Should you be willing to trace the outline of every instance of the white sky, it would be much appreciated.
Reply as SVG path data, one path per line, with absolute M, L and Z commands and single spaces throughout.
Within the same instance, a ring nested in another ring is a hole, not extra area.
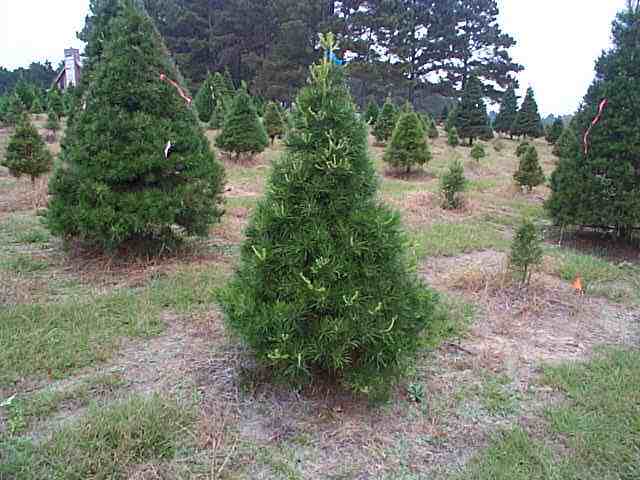
M 610 27 L 617 11 L 624 7 L 626 0 L 498 0 L 501 12 L 501 23 L 503 30 L 516 38 L 518 44 L 512 51 L 514 59 L 527 67 L 520 77 L 522 89 L 533 86 L 542 114 L 563 114 L 575 111 L 593 78 L 594 62 L 610 43 Z M 64 48 L 83 45 L 74 34 L 82 28 L 88 9 L 89 0 L 0 0 L 0 66 L 10 69 L 28 65 L 34 61 L 50 60 L 55 67 L 62 58 Z

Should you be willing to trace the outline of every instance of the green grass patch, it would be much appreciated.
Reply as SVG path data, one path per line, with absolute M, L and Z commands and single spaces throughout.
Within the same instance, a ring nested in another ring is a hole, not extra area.
M 468 190 L 473 191 L 480 191 L 480 192 L 488 190 L 494 189 L 501 185 L 498 179 L 492 178 L 487 178 L 485 179 L 480 179 L 470 180 L 468 183 Z
M 434 315 L 423 336 L 424 343 L 424 347 L 430 350 L 437 348 L 444 341 L 448 339 L 459 339 L 465 335 L 473 321 L 476 311 L 474 306 L 457 298 L 442 294 L 440 294 L 440 301 L 437 305 L 435 310 Z
M 16 254 L 18 255 L 13 255 L 0 261 L 0 269 L 9 271 L 18 274 L 26 274 L 40 272 L 48 269 L 50 265 L 46 260 L 35 258 L 30 255 L 24 254 Z
M 456 478 L 476 480 L 594 480 L 609 479 L 628 480 L 640 478 L 640 369 L 640 351 L 609 351 L 586 363 L 575 363 L 544 369 L 544 382 L 565 395 L 567 400 L 561 405 L 547 410 L 546 415 L 549 422 L 547 437 L 553 440 L 543 441 L 534 439 L 520 428 L 500 434 L 486 451 L 470 463 L 462 475 Z
M 45 243 L 49 241 L 51 237 L 48 231 L 42 224 L 39 218 L 31 215 L 21 215 L 15 214 L 0 222 L 0 239 L 5 247 L 8 244 L 22 244 Z
M 71 480 L 83 480 L 88 478 L 117 480 L 128 478 L 128 470 L 132 467 L 154 461 L 170 461 L 176 458 L 182 442 L 183 431 L 194 423 L 194 416 L 191 410 L 155 395 L 149 398 L 135 397 L 107 408 L 91 407 L 88 413 L 76 423 L 60 429 L 45 441 L 36 445 L 28 441 L 20 440 L 5 442 L 0 448 L 0 455 L 3 459 L 0 468 L 0 478 L 17 478 L 25 480 L 51 478 Z
M 159 310 L 149 299 L 148 295 L 136 295 L 131 291 L 90 299 L 78 299 L 72 298 L 60 303 L 19 305 L 0 309 L 0 362 L 0 386 L 10 384 L 25 376 L 49 374 L 52 378 L 61 378 L 73 371 L 108 359 L 117 348 L 122 337 L 144 337 L 160 333 L 163 327 L 159 317 Z
M 432 256 L 453 256 L 465 253 L 490 249 L 503 250 L 507 249 L 510 244 L 503 232 L 492 226 L 478 222 L 466 222 L 464 223 L 442 223 L 430 225 L 420 232 L 415 232 L 413 236 L 416 242 L 416 254 L 419 259 Z

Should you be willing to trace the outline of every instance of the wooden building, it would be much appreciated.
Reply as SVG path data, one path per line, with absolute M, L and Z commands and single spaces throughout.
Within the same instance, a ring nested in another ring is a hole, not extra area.
M 59 90 L 63 92 L 71 86 L 75 87 L 79 84 L 82 68 L 80 57 L 80 53 L 78 49 L 70 48 L 64 50 L 65 56 L 64 65 L 64 69 L 59 73 L 54 82 L 54 84 Z

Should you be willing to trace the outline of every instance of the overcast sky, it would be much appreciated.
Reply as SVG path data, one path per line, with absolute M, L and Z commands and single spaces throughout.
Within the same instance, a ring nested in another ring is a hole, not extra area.
M 527 67 L 519 78 L 523 90 L 530 85 L 534 87 L 542 115 L 572 113 L 576 109 L 593 78 L 594 63 L 602 51 L 610 45 L 610 25 L 617 11 L 624 7 L 625 0 L 498 0 L 501 11 L 501 23 L 503 30 L 516 38 L 518 44 L 512 51 L 514 59 Z M 0 0 L 0 66 L 10 69 L 49 59 L 55 66 L 62 59 L 64 48 L 71 46 L 81 47 L 81 42 L 75 37 L 75 32 L 81 29 L 88 9 L 89 0 Z

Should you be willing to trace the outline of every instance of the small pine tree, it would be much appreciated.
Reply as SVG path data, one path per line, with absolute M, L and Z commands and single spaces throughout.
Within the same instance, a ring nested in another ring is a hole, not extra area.
M 482 97 L 482 85 L 480 81 L 476 76 L 472 76 L 467 81 L 463 93 L 461 102 L 455 123 L 459 137 L 469 139 L 469 146 L 473 146 L 473 143 L 476 138 L 492 135 L 487 116 L 485 104 Z
M 78 104 L 79 100 L 78 96 L 80 92 L 73 86 L 69 86 L 65 91 L 62 97 L 64 116 L 69 117 L 73 115 L 74 111 Z
M 107 249 L 113 249 L 131 241 L 145 248 L 174 243 L 189 235 L 207 236 L 210 226 L 222 216 L 222 195 L 224 176 L 222 165 L 217 161 L 195 116 L 173 86 L 159 80 L 159 71 L 175 79 L 177 75 L 162 46 L 162 41 L 149 18 L 138 11 L 133 1 L 119 1 L 117 14 L 109 23 L 108 33 L 102 40 L 103 54 L 92 75 L 90 91 L 86 98 L 86 108 L 78 109 L 75 120 L 68 126 L 60 157 L 60 168 L 56 169 L 49 186 L 52 196 L 46 216 L 47 225 L 54 234 L 82 240 Z
M 519 274 L 522 283 L 525 284 L 529 283 L 532 272 L 532 267 L 541 264 L 543 256 L 542 241 L 535 225 L 530 220 L 525 218 L 522 222 L 515 235 L 512 245 L 509 260 L 509 264 L 511 269 Z
M 16 129 L 9 142 L 6 149 L 6 154 L 4 159 L 1 164 L 6 167 L 12 175 L 18 178 L 24 175 L 28 175 L 33 183 L 35 183 L 35 179 L 51 169 L 53 161 L 53 157 L 35 128 L 31 123 L 27 115 L 23 114 L 19 120 Z
M 48 114 L 47 122 L 45 126 L 49 132 L 48 141 L 51 143 L 55 141 L 57 133 L 60 128 L 60 122 L 57 116 L 54 111 L 49 111 Z
M 201 122 L 206 123 L 210 122 L 211 118 L 216 106 L 213 74 L 209 74 L 198 91 L 194 100 L 194 104 L 199 118 Z
M 263 152 L 269 143 L 267 133 L 256 111 L 250 96 L 245 90 L 241 88 L 236 95 L 233 104 L 225 121 L 222 131 L 216 139 L 216 146 L 226 152 L 234 152 L 238 161 L 243 154 L 253 155 Z
M 511 129 L 511 133 L 516 136 L 521 136 L 533 138 L 539 138 L 543 136 L 544 131 L 533 89 L 529 87 L 524 100 Z
M 483 144 L 479 143 L 476 143 L 473 147 L 470 154 L 472 158 L 479 162 L 481 159 L 486 157 L 486 152 Z
M 431 139 L 437 139 L 439 136 L 439 132 L 437 128 L 436 123 L 433 119 L 430 119 L 430 122 L 428 126 L 428 137 Z
M 430 161 L 431 155 L 422 122 L 416 112 L 410 112 L 402 113 L 398 121 L 390 142 L 384 155 L 383 160 L 388 164 L 394 168 L 404 168 L 408 174 L 414 164 L 421 166 Z
M 459 146 L 460 142 L 460 141 L 459 137 L 457 133 L 457 129 L 455 127 L 448 129 L 448 136 L 447 141 L 448 145 L 455 148 L 455 147 Z
M 341 69 L 329 61 L 330 55 L 323 55 L 324 60 L 311 68 L 311 79 L 297 96 L 294 122 L 283 158 L 274 164 L 265 197 L 257 206 L 242 246 L 240 264 L 234 277 L 221 292 L 219 297 L 228 327 L 241 336 L 254 352 L 259 362 L 294 383 L 308 381 L 315 375 L 328 375 L 341 381 L 356 392 L 377 396 L 384 393 L 402 373 L 421 342 L 421 333 L 431 320 L 436 298 L 409 269 L 398 215 L 379 203 L 375 170 L 368 153 L 366 123 L 359 119 Z M 333 45 L 332 34 L 327 34 L 320 43 L 331 52 Z
M 445 122 L 445 130 L 448 134 L 453 128 L 457 128 L 456 126 L 458 115 L 459 110 L 459 106 L 455 106 L 449 110 L 448 116 Z
M 375 125 L 376 122 L 380 113 L 379 105 L 374 101 L 370 101 L 367 106 L 365 114 L 365 121 L 370 125 Z
M 9 99 L 7 103 L 7 108 L 4 123 L 9 126 L 16 125 L 20 120 L 22 116 L 26 111 L 26 109 L 19 96 L 15 94 L 10 95 Z
M 548 143 L 553 145 L 557 143 L 562 134 L 564 130 L 564 124 L 562 118 L 557 117 L 546 133 L 545 138 Z
M 34 100 L 31 107 L 31 113 L 36 114 L 40 114 L 44 112 L 44 107 L 40 95 L 37 95 Z
M 234 100 L 236 92 L 227 70 L 226 69 L 224 75 L 219 72 L 214 73 L 212 80 L 215 98 L 215 107 L 211 116 L 210 123 L 210 127 L 214 129 L 218 129 L 223 127 L 227 115 L 230 110 Z
M 456 160 L 451 163 L 447 172 L 442 177 L 440 186 L 443 197 L 443 207 L 446 209 L 457 209 L 461 207 L 463 202 L 460 194 L 465 191 L 467 186 L 467 180 L 464 175 L 464 166 L 460 160 Z
M 534 146 L 529 146 L 524 154 L 520 158 L 519 167 L 514 176 L 515 181 L 522 187 L 526 187 L 530 191 L 535 187 L 544 183 L 545 179 L 544 173 L 539 163 L 537 151 Z
M 512 129 L 518 113 L 518 102 L 514 85 L 510 86 L 505 93 L 503 97 L 499 112 L 495 120 L 494 129 L 498 132 L 513 137 Z
M 273 146 L 276 137 L 281 137 L 285 131 L 285 122 L 282 116 L 281 108 L 274 102 L 269 102 L 266 107 L 264 117 L 264 125 Z
M 372 132 L 378 143 L 386 143 L 392 135 L 396 124 L 396 110 L 390 99 L 387 99 L 379 115 Z
M 554 145 L 552 150 L 552 154 L 558 157 L 562 157 L 567 158 L 570 156 L 572 151 L 576 151 L 579 148 L 578 145 L 579 144 L 578 137 L 574 128 L 572 125 L 568 125 L 563 131 L 556 143 Z
M 516 150 L 516 154 L 519 158 L 523 156 L 532 145 L 527 141 L 523 140 L 524 141 L 520 142 Z
M 64 114 L 64 105 L 62 96 L 60 92 L 57 87 L 53 87 L 48 93 L 47 98 L 47 109 L 54 112 L 60 119 Z

